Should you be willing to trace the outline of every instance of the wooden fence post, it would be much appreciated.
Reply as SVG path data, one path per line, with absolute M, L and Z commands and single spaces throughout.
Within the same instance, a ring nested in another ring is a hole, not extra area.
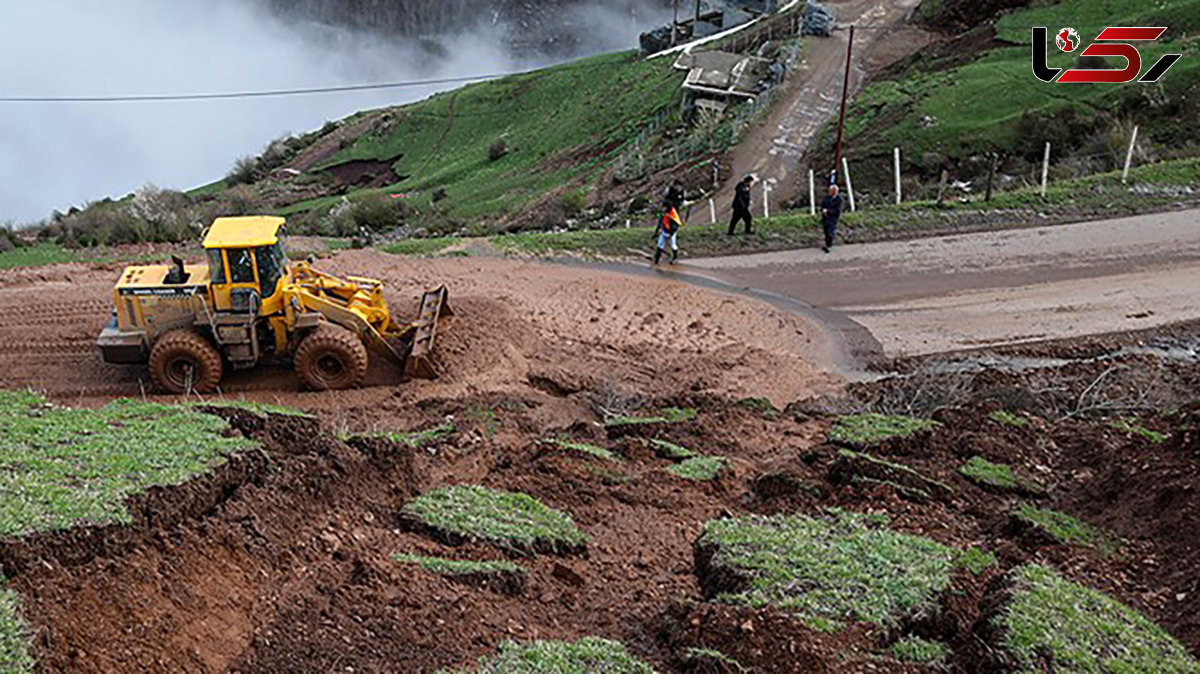
M 897 205 L 902 203 L 901 163 L 901 150 L 897 146 L 894 150 L 894 164 L 895 186 L 895 200 Z
M 847 158 L 843 156 L 842 161 L 843 167 L 843 171 L 845 179 L 850 207 L 851 212 L 856 212 L 856 206 L 854 193 Z
M 1125 161 L 1122 179 L 1123 184 L 1127 183 L 1128 178 L 1137 139 L 1139 127 L 1135 125 L 1131 138 L 1127 154 Z
M 998 153 L 992 152 L 990 163 L 986 189 L 985 201 L 990 202 L 992 199 L 994 179 L 998 163 Z
M 1048 172 L 1051 153 L 1051 142 L 1046 142 L 1045 147 L 1041 181 L 1041 195 L 1044 199 L 1047 194 L 1048 176 Z
M 810 215 L 816 216 L 815 189 L 815 171 L 810 168 L 809 175 L 809 193 Z

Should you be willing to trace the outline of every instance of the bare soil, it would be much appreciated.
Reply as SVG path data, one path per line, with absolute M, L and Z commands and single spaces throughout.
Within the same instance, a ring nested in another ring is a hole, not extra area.
M 694 647 L 716 648 L 755 671 L 924 671 L 874 656 L 899 635 L 858 623 L 833 636 L 808 630 L 781 612 L 706 602 L 692 546 L 706 520 L 732 514 L 819 511 L 828 506 L 888 514 L 897 528 L 962 548 L 976 545 L 996 554 L 1000 563 L 977 577 L 960 572 L 938 618 L 899 630 L 945 640 L 962 671 L 995 671 L 986 619 L 998 600 L 995 580 L 1015 565 L 1038 559 L 1145 612 L 1200 654 L 1200 608 L 1197 476 L 1200 424 L 1194 405 L 1200 367 L 1132 355 L 1121 361 L 1180 392 L 1177 416 L 1144 415 L 1142 422 L 1171 436 L 1160 446 L 1091 417 L 1050 420 L 1112 363 L 1086 361 L 1052 375 L 988 372 L 971 376 L 962 396 L 934 415 L 944 425 L 926 437 L 877 450 L 953 487 L 941 500 L 910 501 L 888 486 L 862 488 L 838 478 L 837 449 L 825 443 L 824 403 L 842 392 L 838 382 L 815 366 L 815 327 L 775 307 L 662 278 L 636 278 L 582 268 L 488 259 L 410 260 L 364 251 L 340 254 L 325 264 L 331 271 L 379 276 L 392 289 L 395 308 L 413 307 L 422 285 L 448 281 L 455 310 L 438 346 L 441 380 L 400 384 L 386 371 L 367 389 L 346 394 L 306 393 L 285 366 L 230 381 L 230 395 L 312 409 L 319 419 L 259 418 L 242 411 L 224 411 L 237 431 L 258 438 L 266 447 L 181 488 L 158 490 L 132 502 L 133 524 L 0 542 L 0 564 L 35 630 L 35 652 L 44 671 L 290 671 L 427 672 L 485 657 L 506 639 L 606 637 L 620 640 L 664 672 L 690 671 L 684 654 Z M 115 268 L 72 265 L 0 274 L 0 385 L 48 389 L 57 401 L 95 405 L 116 396 L 139 395 L 141 371 L 100 366 L 90 344 L 105 316 Z M 389 559 L 395 552 L 478 560 L 504 558 L 505 552 L 482 544 L 450 545 L 403 526 L 397 514 L 408 499 L 432 487 L 464 483 L 525 492 L 571 515 L 591 539 L 583 555 L 515 557 L 530 573 L 519 594 L 456 582 Z M 960 464 L 975 455 L 1010 464 L 1051 487 L 1039 505 L 1061 509 L 1122 537 L 1118 556 L 1029 537 L 1007 525 L 1017 498 L 982 490 L 957 474 Z M 731 462 L 715 482 L 689 481 L 672 475 L 644 440 L 655 436 Z M 674 425 L 604 429 L 599 410 L 654 409 L 668 406 L 695 407 L 699 418 Z M 449 439 L 426 448 L 339 439 L 348 433 L 431 428 L 450 418 L 458 429 Z M 555 436 L 604 445 L 623 457 L 615 464 L 538 442 Z M 917 396 L 893 379 L 850 387 L 860 398 Z M 1008 428 L 987 419 L 1000 406 L 1029 416 L 1028 428 Z M 1070 342 L 1008 355 L 1079 355 Z M 770 398 L 782 411 L 770 415 L 739 400 L 750 395 Z M 1047 398 L 1045 376 L 1065 390 Z

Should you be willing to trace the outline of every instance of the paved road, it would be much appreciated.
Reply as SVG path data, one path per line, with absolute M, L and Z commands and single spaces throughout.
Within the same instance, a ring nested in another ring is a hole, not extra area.
M 688 270 L 742 287 L 765 290 L 848 318 L 870 330 L 888 355 L 910 355 L 1146 328 L 1200 317 L 1200 211 L 1194 210 L 1073 225 L 846 246 L 827 256 L 816 249 L 689 261 Z

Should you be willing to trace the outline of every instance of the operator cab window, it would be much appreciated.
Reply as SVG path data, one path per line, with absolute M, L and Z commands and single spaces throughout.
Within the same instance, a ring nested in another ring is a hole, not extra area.
M 217 249 L 209 249 L 207 252 L 209 262 L 211 283 L 217 285 L 222 285 L 226 283 L 226 279 L 225 268 L 221 250 Z
M 260 291 L 263 298 L 267 298 L 274 295 L 281 277 L 286 266 L 286 259 L 282 244 L 277 244 L 270 246 L 265 246 L 255 249 L 255 253 L 258 264 L 259 274 L 261 285 Z
M 253 258 L 249 249 L 229 249 L 227 252 L 231 282 L 235 284 L 251 284 L 255 282 L 254 265 Z

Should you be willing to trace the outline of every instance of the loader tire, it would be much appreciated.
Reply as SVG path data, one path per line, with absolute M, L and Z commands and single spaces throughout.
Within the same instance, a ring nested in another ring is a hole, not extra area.
M 192 330 L 175 330 L 167 333 L 157 340 L 151 350 L 149 364 L 151 379 L 156 389 L 173 394 L 182 394 L 191 392 L 208 394 L 216 391 L 223 376 L 223 364 L 220 354 L 209 340 Z
M 313 332 L 302 341 L 295 354 L 294 361 L 295 368 L 306 385 L 314 391 L 355 389 L 363 383 L 368 367 L 368 354 L 365 346 L 357 336 L 345 328 L 325 324 Z

